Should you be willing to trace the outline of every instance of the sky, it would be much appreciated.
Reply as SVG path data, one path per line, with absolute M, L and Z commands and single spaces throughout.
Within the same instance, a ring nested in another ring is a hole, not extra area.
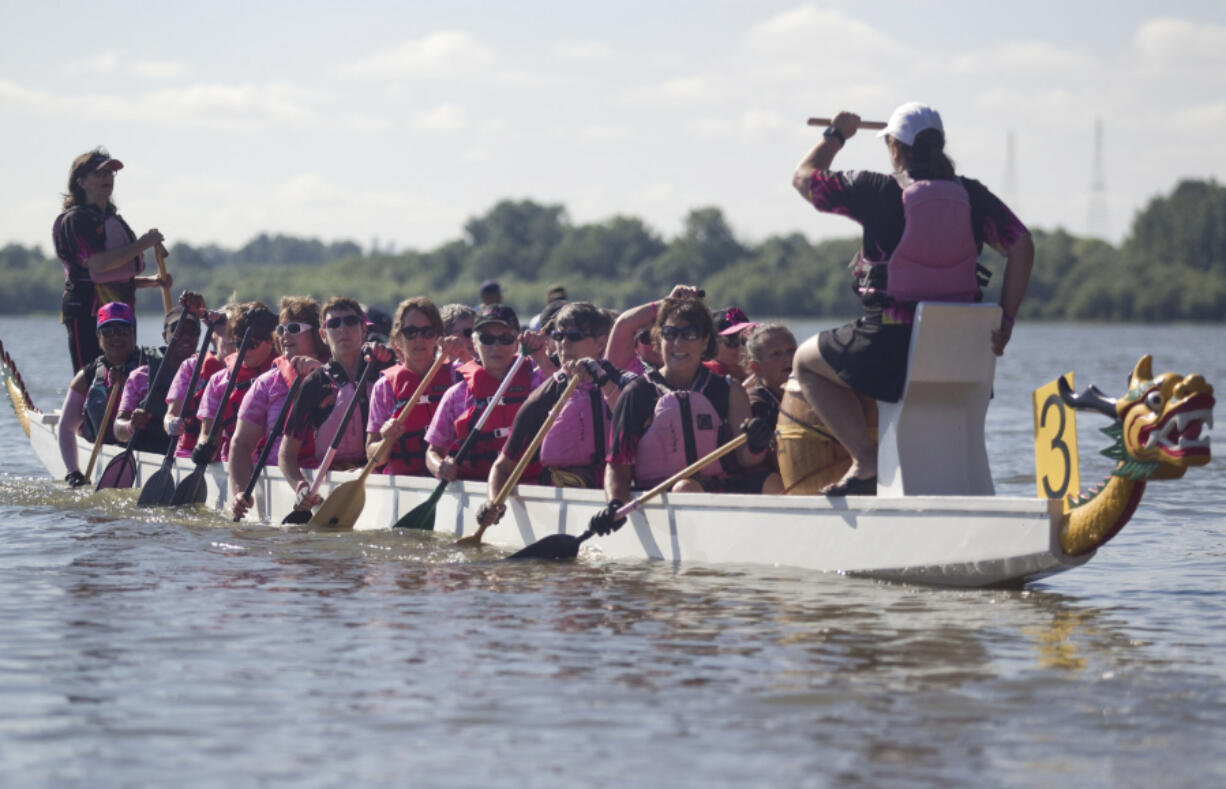
M 51 250 L 50 231 L 74 156 L 101 144 L 126 165 L 116 180 L 115 200 L 136 233 L 158 227 L 170 241 L 238 247 L 260 232 L 357 242 L 365 248 L 426 250 L 462 236 L 464 222 L 509 197 L 563 205 L 573 223 L 599 222 L 620 214 L 639 217 L 667 239 L 677 234 L 691 208 L 719 206 L 738 237 L 749 243 L 798 231 L 813 239 L 855 236 L 859 229 L 845 218 L 818 215 L 790 188 L 791 171 L 821 133 L 804 120 L 845 110 L 883 121 L 900 102 L 922 100 L 942 112 L 949 152 L 961 173 L 984 181 L 1031 226 L 1122 241 L 1136 212 L 1184 178 L 1226 178 L 1226 0 L 1139 2 L 792 1 L 756 0 L 591 3 L 554 0 L 417 2 L 215 1 L 207 3 L 0 1 L 0 148 L 7 153 L 0 190 L 0 240 Z M 889 170 L 884 144 L 862 131 L 836 157 L 834 168 Z M 1096 167 L 1095 123 L 1103 128 Z

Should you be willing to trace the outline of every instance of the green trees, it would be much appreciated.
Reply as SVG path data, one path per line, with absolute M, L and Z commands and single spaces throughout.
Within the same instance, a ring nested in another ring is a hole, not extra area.
M 572 225 L 563 206 L 506 199 L 464 223 L 463 236 L 431 250 L 365 254 L 357 244 L 261 234 L 237 250 L 175 243 L 169 261 L 176 289 L 200 290 L 213 305 L 237 298 L 258 298 L 275 305 L 282 294 L 351 295 L 364 302 L 389 307 L 407 296 L 428 294 L 439 303 L 476 301 L 478 284 L 486 278 L 500 279 L 506 300 L 529 315 L 540 308 L 547 285 L 565 284 L 571 296 L 618 309 L 661 297 L 676 282 L 704 286 L 711 306 L 741 305 L 752 317 L 777 315 L 848 316 L 860 310 L 846 267 L 859 247 L 855 237 L 813 243 L 800 233 L 769 237 L 756 244 L 739 239 L 719 207 L 692 209 L 675 239 L 665 240 L 636 217 L 618 216 L 585 225 Z M 1226 189 L 1213 181 L 1181 181 L 1170 195 L 1156 198 L 1136 216 L 1130 236 L 1119 249 L 1101 241 L 1077 237 L 1063 230 L 1033 230 L 1037 255 L 1023 314 L 1024 318 L 1147 321 L 1220 321 L 1226 318 Z M 63 276 L 59 263 L 38 249 L 11 244 L 0 249 L 0 313 L 59 310 Z M 989 250 L 983 261 L 996 272 L 985 298 L 998 298 L 1003 260 Z M 158 309 L 158 293 L 150 289 L 140 293 L 141 308 Z

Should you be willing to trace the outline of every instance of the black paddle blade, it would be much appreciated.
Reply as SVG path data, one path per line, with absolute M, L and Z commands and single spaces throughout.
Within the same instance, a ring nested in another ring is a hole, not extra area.
M 187 504 L 200 504 L 205 502 L 207 495 L 207 484 L 202 470 L 198 470 L 193 472 L 176 487 L 171 502 L 171 506 L 181 506 Z
M 137 471 L 137 464 L 134 454 L 129 451 L 124 451 L 111 460 L 100 475 L 95 490 L 101 490 L 107 488 L 125 489 L 130 488 L 134 485 Z
M 392 528 L 399 528 L 434 531 L 436 505 L 441 496 L 446 485 L 445 481 L 438 485 L 427 500 L 413 509 L 395 523 Z
M 564 534 L 554 534 L 544 538 L 507 557 L 508 560 L 542 559 L 547 560 L 556 560 L 573 559 L 577 557 L 582 540 L 576 536 Z
M 312 516 L 312 510 L 300 510 L 294 509 L 282 519 L 282 524 L 294 524 L 299 525 L 308 523 Z
M 175 485 L 173 475 L 168 469 L 161 469 L 153 474 L 146 482 L 141 491 L 138 503 L 139 507 L 149 507 L 170 506 L 175 490 Z

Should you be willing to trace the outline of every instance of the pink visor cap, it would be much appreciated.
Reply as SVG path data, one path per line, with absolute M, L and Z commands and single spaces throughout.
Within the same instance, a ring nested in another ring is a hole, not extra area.
M 113 323 L 123 323 L 128 325 L 135 326 L 136 322 L 132 307 L 122 302 L 110 302 L 101 306 L 97 313 L 97 328 L 100 329 L 105 325 Z

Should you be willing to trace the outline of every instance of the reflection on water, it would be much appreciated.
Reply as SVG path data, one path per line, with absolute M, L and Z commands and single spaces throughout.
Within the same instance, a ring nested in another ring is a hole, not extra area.
M 1187 784 L 1226 777 L 1226 760 L 1205 746 L 1226 734 L 1224 581 L 1226 500 L 1220 489 L 1221 460 L 1178 483 L 1152 484 L 1134 523 L 1087 565 L 1021 591 L 928 589 L 775 568 L 614 563 L 590 557 L 572 564 L 505 563 L 497 550 L 457 550 L 446 536 L 415 532 L 320 533 L 230 522 L 215 513 L 136 510 L 134 492 L 74 492 L 43 478 L 13 418 L 0 424 L 0 607 L 0 785 L 127 784 L 290 784 L 550 785 L 791 786 L 914 784 Z M 991 458 L 1001 492 L 1031 495 L 1029 403 L 1008 393 L 1065 371 L 1029 328 L 1003 362 L 990 418 Z M 1131 370 L 1133 348 L 1092 328 L 1073 339 L 1104 351 L 1077 380 L 1108 388 Z M 1190 347 L 1210 340 L 1194 332 L 1155 367 L 1194 370 L 1226 382 L 1226 370 L 1197 368 Z M 37 403 L 54 402 L 53 389 L 16 354 Z M 1083 476 L 1091 478 L 1096 437 L 1091 418 L 1083 421 Z

